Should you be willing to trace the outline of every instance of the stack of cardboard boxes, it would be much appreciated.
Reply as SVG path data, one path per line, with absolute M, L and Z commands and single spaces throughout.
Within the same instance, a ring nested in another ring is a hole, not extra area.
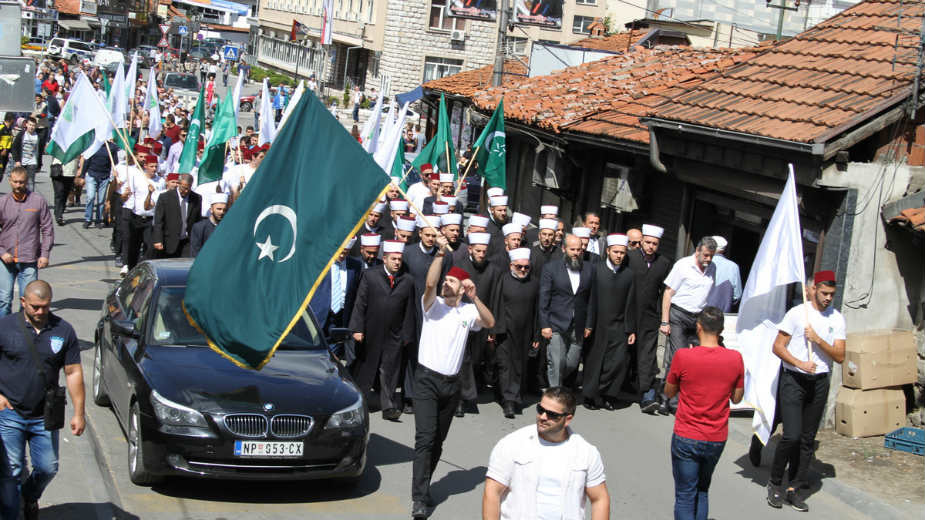
M 882 435 L 904 426 L 906 422 L 905 396 L 900 386 L 915 383 L 917 354 L 912 331 L 885 330 L 853 334 L 848 334 L 846 344 L 846 357 L 842 364 L 843 382 L 837 397 L 835 415 L 837 432 L 843 435 L 854 437 Z

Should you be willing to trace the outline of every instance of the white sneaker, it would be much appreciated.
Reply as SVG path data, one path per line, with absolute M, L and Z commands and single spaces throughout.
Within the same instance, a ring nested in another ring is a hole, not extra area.
M 123 265 L 120 271 L 120 276 L 124 276 L 123 277 L 128 273 L 128 269 L 127 265 Z

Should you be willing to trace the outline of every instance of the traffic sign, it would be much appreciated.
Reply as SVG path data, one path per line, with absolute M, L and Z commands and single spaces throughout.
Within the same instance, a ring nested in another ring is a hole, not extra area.
M 159 26 L 162 33 L 162 34 L 166 35 L 170 28 L 170 25 L 168 24 L 160 24 Z
M 164 48 L 169 47 L 168 41 L 166 37 L 167 36 L 163 37 L 162 37 L 157 46 L 160 47 Z
M 182 35 L 186 35 L 188 32 L 188 27 L 184 25 L 180 25 L 179 27 L 178 25 L 178 34 Z
M 233 61 L 237 61 L 239 57 L 239 48 L 232 46 L 225 46 L 222 52 L 225 60 Z

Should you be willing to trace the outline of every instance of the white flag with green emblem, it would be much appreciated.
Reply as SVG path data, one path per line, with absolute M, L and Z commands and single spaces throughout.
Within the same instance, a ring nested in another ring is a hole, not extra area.
M 155 70 L 153 67 L 150 71 L 144 103 L 144 109 L 148 110 L 149 116 L 148 135 L 153 138 L 157 139 L 162 130 L 162 125 L 161 116 L 159 108 Z
M 82 153 L 86 159 L 93 155 L 105 139 L 97 140 L 96 135 L 106 136 L 111 132 L 108 115 L 102 101 L 85 75 L 81 71 L 75 86 L 72 90 L 51 133 L 46 152 L 67 164 Z

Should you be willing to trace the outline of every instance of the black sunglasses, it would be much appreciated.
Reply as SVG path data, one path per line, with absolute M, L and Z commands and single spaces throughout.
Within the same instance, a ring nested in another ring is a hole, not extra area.
M 641 241 L 628 241 L 628 244 L 632 246 L 637 246 L 641 244 Z
M 546 409 L 541 406 L 538 402 L 536 406 L 537 415 L 542 415 L 545 413 L 548 419 L 555 421 L 557 421 L 562 418 L 570 414 L 567 413 L 560 413 L 551 411 Z
M 522 271 L 527 270 L 529 270 L 531 266 L 529 264 L 525 265 L 520 265 L 514 264 L 513 266 L 514 268 Z

